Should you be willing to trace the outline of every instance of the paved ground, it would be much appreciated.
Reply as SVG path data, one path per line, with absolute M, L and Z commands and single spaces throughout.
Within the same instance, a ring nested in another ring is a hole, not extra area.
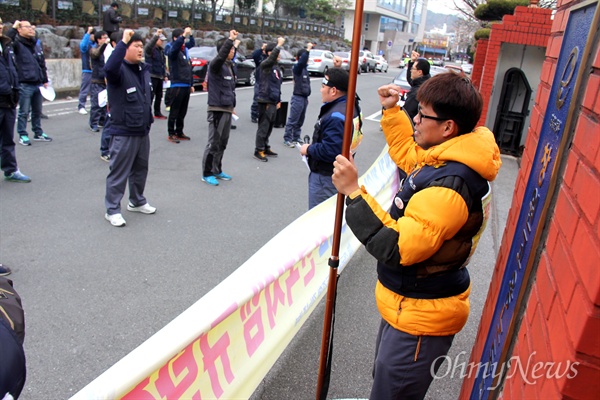
M 225 171 L 235 178 L 215 188 L 200 182 L 200 161 L 206 141 L 206 94 L 194 95 L 186 121 L 186 133 L 193 138 L 190 143 L 172 144 L 166 140 L 166 121 L 157 121 L 152 130 L 151 168 L 145 194 L 158 211 L 156 215 L 148 216 L 123 212 L 128 226 L 114 229 L 104 220 L 103 197 L 107 164 L 99 159 L 99 136 L 87 130 L 87 118 L 76 113 L 76 102 L 57 102 L 43 106 L 50 119 L 41 123 L 54 142 L 16 148 L 21 170 L 33 178 L 31 185 L 0 182 L 0 260 L 13 268 L 12 278 L 26 308 L 28 378 L 22 399 L 67 399 L 188 307 L 238 267 L 274 235 L 307 210 L 307 172 L 296 151 L 282 146 L 283 129 L 275 129 L 271 144 L 281 157 L 262 164 L 252 158 L 256 125 L 250 123 L 249 110 L 252 88 L 238 89 L 238 121 L 224 159 Z M 373 343 L 378 321 L 373 300 L 374 260 L 361 250 L 340 279 L 331 398 L 368 397 Z M 319 308 L 254 395 L 258 399 L 313 398 L 323 311 Z M 467 327 L 456 340 L 452 351 L 470 351 L 477 324 L 513 190 L 516 167 L 514 159 L 505 159 L 494 202 L 495 216 L 472 263 L 471 272 L 475 281 L 472 316 Z M 388 74 L 362 74 L 357 82 L 365 117 L 380 110 L 374 91 L 380 85 L 389 82 L 398 70 L 392 68 Z M 377 122 L 367 120 L 357 163 L 363 173 L 383 148 L 384 141 Z M 320 79 L 315 79 L 304 133 L 310 134 L 318 113 Z M 439 381 L 431 390 L 431 398 L 456 398 L 457 382 Z M 284 84 L 283 99 L 291 97 L 291 83 Z

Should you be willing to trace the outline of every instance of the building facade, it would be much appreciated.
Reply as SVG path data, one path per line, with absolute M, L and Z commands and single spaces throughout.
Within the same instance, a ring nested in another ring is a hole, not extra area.
M 397 65 L 405 53 L 409 53 L 418 42 L 422 41 L 424 33 L 427 9 L 427 0 L 365 0 L 364 4 L 360 42 L 362 49 L 366 48 L 374 54 L 384 54 L 391 65 Z M 345 39 L 352 41 L 357 38 L 352 38 L 356 5 L 354 0 L 341 19 L 339 26 L 345 30 Z

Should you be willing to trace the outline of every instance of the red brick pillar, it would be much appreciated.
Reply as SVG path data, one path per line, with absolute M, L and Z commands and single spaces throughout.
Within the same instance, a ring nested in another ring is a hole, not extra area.
M 502 77 L 496 77 L 496 70 L 501 51 L 502 43 L 509 43 L 545 47 L 548 41 L 552 24 L 551 15 L 551 9 L 531 8 L 520 6 L 515 9 L 514 15 L 508 15 L 504 16 L 501 23 L 492 24 L 490 36 L 485 56 L 476 58 L 484 58 L 476 61 L 484 65 L 479 69 L 481 75 L 476 85 L 482 95 L 484 102 L 483 110 L 478 125 L 485 125 L 490 101 L 494 87 L 496 82 L 496 90 L 501 90 Z M 473 74 L 477 69 L 474 65 Z
M 477 43 L 477 47 L 474 59 L 473 68 L 472 72 L 471 77 L 473 84 L 476 88 L 480 89 L 481 78 L 483 73 L 483 69 L 487 53 L 489 41 L 488 39 L 479 39 Z
M 549 399 L 554 398 L 587 399 L 598 398 L 600 391 L 600 45 L 597 33 L 581 40 L 586 44 L 579 49 L 583 52 L 590 51 L 589 65 L 581 65 L 582 85 L 572 95 L 572 101 L 578 106 L 572 115 L 571 128 L 563 133 L 567 139 L 561 166 L 557 166 L 555 191 L 549 195 L 554 197 L 548 208 L 542 240 L 536 248 L 542 251 L 527 283 L 530 289 L 523 301 L 524 310 L 519 316 L 520 325 L 512 338 L 513 349 L 505 358 L 516 357 L 524 368 L 531 358 L 531 364 L 524 375 L 513 362 L 501 389 L 496 392 L 502 399 Z M 470 363 L 480 362 L 496 304 L 514 237 L 523 233 L 515 232 L 521 208 L 531 206 L 523 201 L 531 170 L 535 167 L 536 150 L 546 116 L 546 110 L 557 100 L 549 96 L 556 76 L 566 77 L 557 67 L 569 16 L 581 2 L 562 0 L 554 18 L 539 86 L 519 175 L 516 183 L 513 200 L 480 324 L 478 335 L 472 351 Z M 460 399 L 469 398 L 475 381 L 475 375 L 465 377 Z M 541 360 L 544 364 L 539 371 L 532 371 L 532 367 Z M 596 5 L 596 16 L 593 23 L 598 24 L 600 1 Z M 531 374 L 544 375 L 540 379 Z M 547 377 L 549 364 L 551 376 Z

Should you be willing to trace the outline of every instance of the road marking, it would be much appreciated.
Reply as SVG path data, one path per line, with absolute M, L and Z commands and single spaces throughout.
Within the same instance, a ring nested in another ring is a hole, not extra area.
M 376 122 L 380 122 L 382 115 L 381 111 L 379 111 L 375 113 L 370 115 L 363 119 Z

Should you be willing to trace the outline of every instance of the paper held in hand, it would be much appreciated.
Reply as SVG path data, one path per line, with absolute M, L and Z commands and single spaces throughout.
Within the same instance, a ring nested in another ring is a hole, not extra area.
M 40 86 L 39 85 L 39 89 L 44 99 L 49 100 L 47 101 L 52 101 L 55 99 L 56 95 L 55 91 L 52 87 L 48 85 L 48 87 Z

